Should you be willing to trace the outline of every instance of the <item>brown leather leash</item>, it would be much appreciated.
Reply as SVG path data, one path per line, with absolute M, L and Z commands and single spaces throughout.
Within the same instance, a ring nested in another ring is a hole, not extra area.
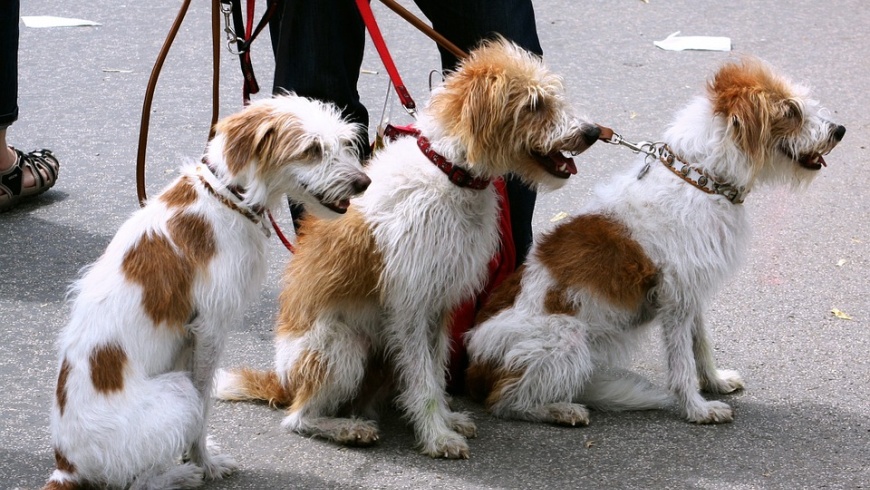
M 214 136 L 216 124 L 219 116 L 220 99 L 219 94 L 220 78 L 221 20 L 220 15 L 224 15 L 227 26 L 224 30 L 227 34 L 227 45 L 236 44 L 244 79 L 243 100 L 248 103 L 250 94 L 258 92 L 259 88 L 255 79 L 251 62 L 249 49 L 252 42 L 268 23 L 278 4 L 277 0 L 270 0 L 267 10 L 255 30 L 253 26 L 254 0 L 248 0 L 248 22 L 246 27 L 242 24 L 240 0 L 212 0 L 211 30 L 212 34 L 212 113 L 208 137 L 209 142 Z M 190 0 L 184 0 L 159 52 L 149 78 L 143 103 L 138 144 L 136 170 L 137 192 L 140 206 L 144 206 L 146 200 L 145 177 L 145 167 L 151 108 L 158 78 L 166 58 L 189 8 Z M 235 31 L 229 28 L 230 13 L 234 18 Z M 245 38 L 237 37 L 236 32 L 245 33 Z

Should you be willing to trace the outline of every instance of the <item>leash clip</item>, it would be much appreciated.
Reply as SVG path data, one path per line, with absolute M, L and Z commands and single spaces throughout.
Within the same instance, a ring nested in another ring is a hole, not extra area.
M 649 156 L 657 156 L 655 152 L 655 143 L 648 141 L 642 141 L 638 143 L 633 143 L 623 138 L 619 133 L 613 132 L 612 136 L 609 139 L 603 140 L 607 143 L 615 145 L 619 145 L 627 147 L 635 153 L 643 153 Z
M 227 50 L 234 55 L 238 55 L 242 54 L 247 50 L 239 46 L 244 43 L 244 39 L 238 37 L 233 28 L 231 19 L 232 11 L 232 6 L 231 2 L 223 0 L 220 3 L 220 10 L 224 17 L 224 31 L 226 35 Z M 236 45 L 235 50 L 232 44 Z

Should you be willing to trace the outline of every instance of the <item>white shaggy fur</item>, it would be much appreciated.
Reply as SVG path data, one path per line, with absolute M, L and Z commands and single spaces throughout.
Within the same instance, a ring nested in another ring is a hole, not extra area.
M 664 407 L 673 399 L 636 374 L 619 371 L 648 325 L 659 324 L 662 329 L 667 359 L 669 388 L 686 419 L 698 423 L 716 423 L 732 421 L 732 407 L 721 401 L 706 401 L 698 392 L 698 387 L 710 393 L 729 393 L 745 386 L 738 372 L 716 369 L 706 329 L 705 309 L 716 290 L 736 271 L 747 251 L 749 230 L 745 207 L 719 195 L 704 193 L 677 176 L 654 157 L 639 156 L 637 164 L 598 189 L 594 197 L 576 217 L 603 216 L 628 230 L 624 240 L 638 244 L 657 270 L 656 284 L 648 289 L 640 305 L 630 308 L 619 307 L 593 286 L 577 287 L 558 282 L 549 257 L 540 252 L 542 243 L 572 226 L 570 219 L 547 236 L 538 238 L 520 280 L 520 289 L 511 306 L 499 310 L 466 336 L 472 372 L 484 383 L 491 374 L 497 382 L 488 384 L 487 405 L 496 416 L 571 425 L 588 424 L 588 413 L 583 403 L 605 409 L 647 409 Z M 662 138 L 676 156 L 722 181 L 750 190 L 765 184 L 785 184 L 797 188 L 807 185 L 822 165 L 815 159 L 833 149 L 846 130 L 828 120 L 804 88 L 789 82 L 758 61 L 749 59 L 727 66 L 711 81 L 708 97 L 698 97 L 679 113 Z M 574 313 L 546 311 L 548 293 L 557 292 Z M 561 241 L 556 253 L 570 258 L 578 251 L 570 241 Z M 802 156 L 809 167 L 799 164 Z
M 46 488 L 83 488 L 89 485 L 141 488 L 175 488 L 199 486 L 207 479 L 223 478 L 237 468 L 232 458 L 208 450 L 206 432 L 213 377 L 229 329 L 241 319 L 243 309 L 256 295 L 265 274 L 267 234 L 261 211 L 280 204 L 286 194 L 310 204 L 309 209 L 336 216 L 318 201 L 334 207 L 365 188 L 368 183 L 352 147 L 357 128 L 343 121 L 335 107 L 290 95 L 258 102 L 222 121 L 206 155 L 216 174 L 200 164 L 182 167 L 181 176 L 124 224 L 99 260 L 88 268 L 74 286 L 71 318 L 58 339 L 60 376 L 51 418 L 52 440 L 58 464 Z M 174 325 L 149 310 L 148 288 L 170 287 L 168 303 L 190 299 L 189 309 L 182 311 L 183 319 Z M 145 242 L 166 240 L 169 257 L 185 259 L 189 270 L 173 270 L 165 256 L 151 256 Z M 173 220 L 185 215 L 202 226 L 188 233 L 172 228 Z M 135 252 L 142 253 L 138 265 L 151 268 L 145 277 L 128 274 Z M 190 287 L 171 290 L 176 285 L 167 276 L 191 273 Z M 255 216 L 258 224 L 220 200 L 208 190 L 204 181 L 227 201 Z M 231 184 L 245 187 L 241 200 L 227 189 Z M 240 161 L 229 163 L 227 155 L 241 148 Z M 199 259 L 192 258 L 198 246 L 211 251 Z M 106 345 L 116 346 L 111 355 L 97 355 Z M 212 242 L 206 245 L 190 243 L 200 239 Z M 105 374 L 111 381 L 96 381 Z
M 282 425 L 300 433 L 324 438 L 344 444 L 369 445 L 380 436 L 367 402 L 345 418 L 341 409 L 358 398 L 373 359 L 384 359 L 397 378 L 398 403 L 414 427 L 422 452 L 433 457 L 468 458 L 467 438 L 477 434 L 468 414 L 451 412 L 445 396 L 445 372 L 449 349 L 448 330 L 451 311 L 483 288 L 489 262 L 498 248 L 498 194 L 492 185 L 480 190 L 456 186 L 421 152 L 415 137 L 403 137 L 378 152 L 366 169 L 373 182 L 366 194 L 353 203 L 360 216 L 353 233 L 338 234 L 338 228 L 327 231 L 318 223 L 303 224 L 299 252 L 289 266 L 276 336 L 276 370 L 272 372 L 220 372 L 217 383 L 218 398 L 281 400 L 292 406 Z M 513 171 L 531 184 L 561 185 L 569 174 L 554 177 L 532 155 L 561 151 L 581 152 L 594 142 L 599 132 L 596 127 L 575 117 L 563 99 L 561 83 L 539 60 L 503 40 L 478 49 L 433 94 L 417 125 L 437 152 L 475 177 L 494 178 Z M 352 242 L 364 234 L 372 237 L 371 252 Z M 371 285 L 356 285 L 369 272 L 368 264 L 375 268 Z M 261 392 L 255 387 L 267 385 L 270 374 L 279 381 Z M 315 254 L 334 256 L 315 265 Z M 325 234 L 336 235 L 333 240 L 316 241 Z M 309 250 L 315 241 L 328 249 Z M 388 380 L 375 377 L 376 383 L 389 386 Z

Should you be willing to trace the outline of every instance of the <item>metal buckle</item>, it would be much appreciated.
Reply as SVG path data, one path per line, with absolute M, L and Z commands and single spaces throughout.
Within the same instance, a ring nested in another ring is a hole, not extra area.
M 454 166 L 450 172 L 449 176 L 449 180 L 454 184 L 461 187 L 467 187 L 472 180 L 470 176 L 461 167 Z
M 226 38 L 227 48 L 230 53 L 234 55 L 238 55 L 242 54 L 247 50 L 239 48 L 239 44 L 243 43 L 244 39 L 238 37 L 232 27 L 232 22 L 231 18 L 232 12 L 232 4 L 223 0 L 220 3 L 220 8 L 224 18 L 224 25 L 225 23 L 224 31 L 226 34 Z M 236 44 L 236 49 L 233 48 L 232 44 Z

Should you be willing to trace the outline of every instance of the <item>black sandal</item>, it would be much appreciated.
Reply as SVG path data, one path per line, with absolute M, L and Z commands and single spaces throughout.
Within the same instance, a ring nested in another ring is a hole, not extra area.
M 0 189 L 5 193 L 0 195 L 0 212 L 4 212 L 15 206 L 20 200 L 29 198 L 39 195 L 53 187 L 58 177 L 59 163 L 50 150 L 44 149 L 26 153 L 11 147 L 18 157 L 15 164 L 8 169 L 0 172 Z M 24 169 L 29 169 L 35 180 L 35 186 L 23 188 Z

